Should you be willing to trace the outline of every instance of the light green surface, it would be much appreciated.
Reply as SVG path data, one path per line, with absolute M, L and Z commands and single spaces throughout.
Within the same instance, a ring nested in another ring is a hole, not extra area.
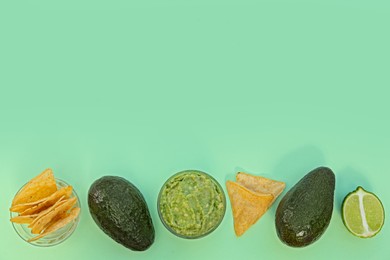
M 2 177 L 0 208 L 0 259 L 300 259 L 389 259 L 390 225 L 386 224 L 375 238 L 363 240 L 352 236 L 343 226 L 339 210 L 343 197 L 360 185 L 378 195 L 385 209 L 390 210 L 390 168 L 388 163 L 390 154 L 390 90 L 390 2 L 386 0 L 356 1 L 343 0 L 315 1 L 184 0 L 106 1 L 0 0 L 0 173 Z M 336 173 L 335 211 L 329 228 L 319 241 L 305 249 L 293 249 L 283 245 L 277 237 L 274 226 L 274 215 L 279 199 L 257 224 L 239 239 L 234 236 L 230 203 L 223 222 L 215 232 L 200 240 L 189 241 L 174 237 L 162 225 L 156 212 L 157 194 L 163 182 L 174 173 L 186 169 L 198 169 L 210 173 L 222 184 L 239 170 L 260 174 L 286 182 L 288 190 L 305 173 L 320 165 L 330 166 Z M 69 240 L 53 248 L 38 248 L 28 245 L 19 238 L 8 221 L 8 208 L 15 192 L 28 180 L 47 167 L 52 167 L 57 176 L 72 184 L 80 195 L 83 210 L 79 227 Z M 88 187 L 94 180 L 105 174 L 122 175 L 138 186 L 149 204 L 156 230 L 156 242 L 146 253 L 133 252 L 115 243 L 99 230 L 88 213 L 86 198 Z

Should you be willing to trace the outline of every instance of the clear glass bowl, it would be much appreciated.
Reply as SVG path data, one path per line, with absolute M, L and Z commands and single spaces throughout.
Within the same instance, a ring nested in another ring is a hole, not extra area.
M 160 191 L 158 197 L 157 205 L 159 217 L 163 224 L 170 232 L 179 237 L 187 239 L 194 239 L 201 238 L 209 234 L 215 230 L 219 226 L 223 219 L 226 211 L 226 198 L 223 190 L 221 186 L 213 177 L 206 173 L 201 171 L 195 170 L 186 170 L 177 173 L 172 176 L 165 182 Z M 183 234 L 174 229 L 164 218 L 163 214 L 161 211 L 161 199 L 166 187 L 174 180 L 181 176 L 184 176 L 190 174 L 194 174 L 194 173 L 205 177 L 214 184 L 214 188 L 221 194 L 222 204 L 221 213 L 219 218 L 211 228 L 202 233 L 195 235 L 189 235 Z
M 25 241 L 32 245 L 37 246 L 44 247 L 48 247 L 56 245 L 66 240 L 73 233 L 77 226 L 80 218 L 80 213 L 75 219 L 60 229 L 54 232 L 35 241 L 28 242 L 28 240 L 38 235 L 32 234 L 30 229 L 27 224 L 20 224 L 11 222 L 16 233 Z M 58 189 L 63 187 L 70 186 L 64 181 L 56 178 L 56 182 Z M 76 197 L 77 199 L 75 206 L 80 208 L 80 202 L 79 198 L 74 189 L 72 191 L 71 197 Z M 10 218 L 18 216 L 18 213 L 14 212 L 10 212 Z M 18 194 L 24 186 L 16 193 Z

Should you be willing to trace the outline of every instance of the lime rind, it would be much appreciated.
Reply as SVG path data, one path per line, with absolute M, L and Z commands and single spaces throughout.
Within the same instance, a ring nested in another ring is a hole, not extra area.
M 343 222 L 349 232 L 356 236 L 363 238 L 369 238 L 373 237 L 380 232 L 384 224 L 385 214 L 384 210 L 383 205 L 378 197 L 374 194 L 365 190 L 360 186 L 354 191 L 349 193 L 344 199 L 342 206 L 342 216 Z M 367 198 L 370 203 L 371 204 L 367 205 Z M 374 229 L 371 227 L 376 227 Z

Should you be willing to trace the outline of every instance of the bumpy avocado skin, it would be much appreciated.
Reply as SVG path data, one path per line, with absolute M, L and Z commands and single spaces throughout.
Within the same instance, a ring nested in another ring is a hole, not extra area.
M 104 176 L 93 183 L 90 188 L 88 194 L 88 203 L 90 214 L 98 226 L 109 236 L 115 241 L 132 250 L 137 251 L 143 251 L 147 249 L 153 244 L 155 236 L 154 228 L 148 207 L 144 198 L 140 191 L 131 183 L 122 177 L 112 176 Z
M 304 247 L 311 244 L 320 238 L 327 228 L 330 222 L 332 215 L 334 200 L 335 180 L 335 176 L 332 170 L 326 167 L 320 167 L 313 170 L 306 175 L 294 186 L 287 192 L 280 202 L 276 211 L 275 221 L 277 234 L 281 241 L 292 247 Z

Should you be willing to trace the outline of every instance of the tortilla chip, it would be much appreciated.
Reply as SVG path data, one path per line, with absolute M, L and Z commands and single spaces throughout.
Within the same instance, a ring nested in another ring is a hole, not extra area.
M 57 215 L 66 213 L 69 209 L 71 209 L 76 203 L 77 199 L 78 198 L 74 197 L 63 201 L 65 202 L 62 203 L 62 204 L 55 207 L 47 213 L 35 221 L 35 223 L 33 222 L 31 231 L 33 234 L 37 234 L 41 233 L 44 228 L 50 223 L 50 221 L 54 219 Z
M 26 210 L 27 209 L 31 208 L 42 202 L 46 200 L 48 198 L 42 198 L 44 199 L 40 199 L 40 200 L 28 203 L 23 203 L 14 205 L 9 209 L 11 212 L 15 212 L 20 213 Z
M 59 219 L 55 222 L 46 228 L 44 232 L 43 233 L 28 240 L 28 242 L 32 242 L 37 240 L 54 232 L 60 229 L 65 226 L 71 222 L 75 219 L 76 219 L 79 214 L 81 208 L 75 207 L 68 214 L 64 215 L 64 217 Z
M 238 183 L 250 190 L 257 193 L 262 194 L 272 194 L 274 197 L 270 205 L 271 206 L 272 204 L 283 191 L 285 188 L 285 183 L 283 182 L 277 181 L 260 176 L 256 176 L 252 175 L 242 172 L 238 172 L 236 176 L 236 179 Z
M 48 208 L 38 213 L 38 215 L 34 220 L 28 227 L 30 228 L 41 218 L 57 207 L 64 203 L 65 203 L 65 196 L 63 196 L 54 204 Z
M 22 224 L 28 224 L 32 223 L 32 221 L 39 215 L 37 214 L 33 214 L 35 215 L 18 216 L 11 218 L 10 221 L 15 223 Z
M 52 226 L 53 224 L 57 222 L 61 219 L 63 219 L 69 216 L 69 213 L 70 215 L 72 211 L 76 208 L 77 208 L 79 212 L 80 210 L 80 208 L 78 207 L 73 207 L 71 210 L 62 214 L 58 214 L 47 226 L 45 230 L 46 231 L 48 227 Z
M 226 185 L 232 208 L 233 213 L 234 227 L 236 235 L 240 236 L 246 232 L 252 225 L 256 223 L 261 216 L 266 212 L 274 197 L 272 194 L 261 194 L 253 192 L 244 187 L 237 183 L 231 181 L 227 181 Z
M 12 208 L 8 209 L 12 212 L 15 212 L 20 213 L 30 208 L 31 208 L 44 201 L 46 198 L 42 199 L 38 201 L 29 203 L 18 204 L 10 207 Z
M 60 198 L 65 199 L 69 198 L 72 192 L 72 186 L 68 186 L 62 188 L 51 195 L 45 199 L 40 203 L 28 209 L 27 209 L 20 214 L 21 216 L 25 215 L 29 215 L 37 213 L 44 209 L 45 209 L 55 204 Z
M 34 202 L 47 197 L 54 193 L 57 189 L 55 179 L 53 173 L 51 169 L 47 169 L 31 180 L 21 189 L 12 202 L 12 206 L 20 204 Z
M 10 211 L 15 212 L 21 213 L 21 215 L 29 215 L 39 211 L 48 207 L 54 204 L 61 197 L 65 195 L 66 198 L 69 198 L 72 192 L 72 186 L 67 186 L 58 190 L 49 196 L 34 202 L 19 204 L 15 205 L 10 208 Z

